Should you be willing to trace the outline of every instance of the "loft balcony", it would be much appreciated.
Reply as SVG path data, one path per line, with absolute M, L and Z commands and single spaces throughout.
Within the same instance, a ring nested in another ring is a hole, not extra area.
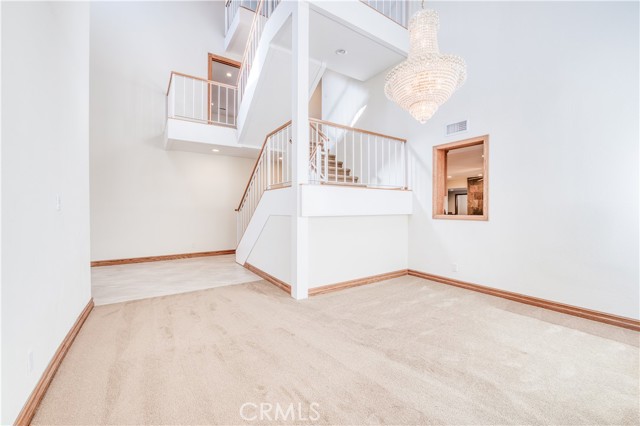
M 225 21 L 227 48 L 231 50 L 232 40 L 241 40 L 244 50 L 236 85 L 227 85 L 176 72 L 172 73 L 167 94 L 167 115 L 166 148 L 203 152 L 212 149 L 254 158 L 266 132 L 290 118 L 291 104 L 291 53 L 292 38 L 291 23 L 292 3 L 278 0 L 228 0 L 225 10 Z M 400 61 L 407 55 L 408 43 L 405 25 L 408 12 L 408 1 L 369 1 L 349 0 L 340 2 L 310 1 L 309 40 L 309 98 L 320 83 L 325 72 L 330 70 L 356 80 L 365 81 Z M 336 55 L 339 50 L 347 51 L 347 55 Z M 241 34 L 242 28 L 247 29 L 246 34 Z
M 215 152 L 225 155 L 255 158 L 259 150 L 253 146 L 243 146 L 238 144 L 236 127 L 237 119 L 237 91 L 235 86 L 227 85 L 172 71 L 167 93 L 167 120 L 165 132 L 165 149 L 206 153 Z

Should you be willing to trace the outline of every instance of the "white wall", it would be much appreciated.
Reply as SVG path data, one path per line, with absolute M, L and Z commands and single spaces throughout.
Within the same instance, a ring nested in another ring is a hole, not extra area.
M 364 83 L 341 74 L 330 70 L 326 70 L 321 81 L 322 108 L 322 119 L 344 125 L 350 125 L 357 113 L 363 106 L 367 104 L 369 96 L 369 91 Z M 359 127 L 355 123 L 354 127 Z
M 322 119 L 322 85 L 321 81 L 320 81 L 313 93 L 310 100 L 309 105 L 309 117 L 311 118 Z
M 20 2 L 2 2 L 2 271 L 2 409 L 1 424 L 12 424 L 60 344 L 90 299 L 89 242 L 89 3 L 57 2 L 40 3 Z M 28 369 L 28 351 L 33 352 L 33 370 Z M 60 210 L 56 205 L 56 194 L 61 197 Z
M 228 249 L 236 248 L 235 210 L 248 179 L 254 160 L 240 158 L 163 150 L 166 92 L 171 70 L 207 78 L 207 53 L 225 55 L 223 47 L 224 25 L 224 2 L 91 2 L 91 259 L 97 260 Z
M 247 260 L 248 263 L 288 284 L 291 284 L 291 216 L 285 216 L 275 215 L 269 217 L 258 238 Z
M 423 126 L 383 97 L 384 73 L 368 82 L 372 98 L 359 126 L 408 138 L 413 155 L 413 187 L 416 199 L 415 212 L 409 223 L 409 266 L 413 269 L 629 317 L 639 318 L 638 176 L 638 62 L 639 40 L 637 3 L 578 2 L 488 2 L 452 3 L 432 2 L 428 5 L 441 13 L 440 47 L 443 52 L 459 54 L 467 60 L 469 77 L 464 87 Z M 432 145 L 490 133 L 489 222 L 431 219 Z M 468 118 L 471 130 L 458 138 L 444 138 L 444 125 Z M 459 264 L 459 272 L 452 272 L 452 263 Z
M 350 280 L 407 269 L 408 261 L 408 239 L 407 228 L 408 215 L 390 215 L 388 216 L 315 217 L 309 218 L 309 288 L 339 283 Z
M 2 334 L 3 326 L 2 328 L 3 321 L 2 308 L 3 304 L 2 291 L 2 245 L 1 241 L 2 235 L 2 198 L 1 194 L 2 178 L 2 131 L 1 133 L 2 125 L 2 102 L 0 102 L 0 423 L 3 418 L 3 397 L 1 377 L 3 377 L 2 346 Z M 2 57 L 1 53 L 2 37 L 2 33 L 1 29 L 2 25 L 2 2 L 0 2 L 0 99 L 2 99 Z

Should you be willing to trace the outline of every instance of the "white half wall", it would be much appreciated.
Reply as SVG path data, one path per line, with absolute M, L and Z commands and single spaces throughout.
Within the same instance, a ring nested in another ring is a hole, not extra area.
M 394 215 L 410 215 L 413 211 L 413 196 L 411 191 L 361 188 L 361 187 L 334 185 L 302 185 L 300 193 L 301 212 L 302 216 L 371 216 Z
M 390 215 L 385 216 L 309 217 L 309 287 L 312 288 L 407 269 L 408 261 L 408 215 Z
M 172 70 L 207 78 L 208 52 L 224 56 L 224 2 L 91 2 L 91 260 L 100 260 L 231 249 L 236 245 L 235 210 L 254 163 L 253 159 L 164 150 L 165 106 L 167 85 Z M 234 145 L 236 140 L 216 140 L 219 145 Z M 229 131 L 228 138 L 234 137 L 235 131 Z
M 272 215 L 268 219 L 261 232 L 247 260 L 248 263 L 288 284 L 291 284 L 291 216 L 282 216 Z
M 409 267 L 425 272 L 623 316 L 639 319 L 639 175 L 638 171 L 639 111 L 639 54 L 638 3 L 586 2 L 429 2 L 429 7 L 439 11 L 441 26 L 439 41 L 441 52 L 461 55 L 468 62 L 468 82 L 423 126 L 383 96 L 384 72 L 367 83 L 372 97 L 358 127 L 407 138 L 412 155 L 412 188 L 415 195 L 414 213 L 409 222 Z M 432 219 L 432 146 L 483 134 L 490 134 L 489 222 Z M 469 119 L 470 131 L 457 137 L 444 137 L 445 124 Z
M 89 240 L 89 2 L 2 2 L 2 54 L 2 143 L 1 152 L 2 194 L 2 273 L 1 277 L 2 327 L 1 423 L 12 425 L 57 349 L 90 299 Z

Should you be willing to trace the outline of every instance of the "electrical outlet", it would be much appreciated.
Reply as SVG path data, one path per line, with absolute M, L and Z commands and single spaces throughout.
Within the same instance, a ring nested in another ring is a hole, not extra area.
M 27 362 L 28 372 L 31 373 L 33 372 L 34 368 L 34 359 L 33 352 L 32 350 L 28 350 L 28 357 Z
M 452 266 L 452 271 L 454 272 L 458 272 L 458 265 L 457 263 L 453 263 Z

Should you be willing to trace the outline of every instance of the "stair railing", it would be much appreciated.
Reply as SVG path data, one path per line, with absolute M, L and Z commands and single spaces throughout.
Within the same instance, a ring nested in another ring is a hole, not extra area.
M 233 20 L 237 13 L 240 6 L 240 0 L 227 0 L 225 3 L 225 37 L 227 34 L 230 26 Z
M 265 24 L 281 0 L 260 0 L 257 6 L 245 49 L 238 76 L 237 86 L 238 90 L 238 105 L 240 105 L 243 96 L 247 85 L 249 76 L 259 44 Z
M 225 35 L 226 35 L 239 9 L 242 8 L 255 12 L 259 0 L 227 0 L 225 3 Z
M 310 160 L 310 183 L 353 185 L 377 188 L 406 189 L 408 185 L 406 140 L 361 129 L 315 119 L 310 119 L 312 133 L 311 137 L 312 147 L 314 141 L 322 142 L 322 152 L 317 152 Z
M 377 11 L 405 28 L 408 27 L 409 13 L 409 0 L 360 0 L 364 3 L 368 5 Z
M 249 180 L 237 209 L 237 235 L 239 241 L 244 233 L 256 209 L 264 191 L 284 187 L 291 185 L 292 175 L 292 164 L 293 160 L 291 146 L 291 120 L 267 135 L 253 169 Z
M 310 181 L 313 182 L 319 182 L 317 181 L 325 182 L 327 178 L 327 171 L 322 166 L 322 159 L 326 152 L 325 146 L 329 141 L 327 137 L 318 129 L 318 126 L 310 122 L 310 158 L 309 156 L 310 164 Z
M 204 79 L 172 71 L 167 92 L 167 116 L 170 118 L 232 127 L 236 127 L 237 105 L 236 87 Z
M 375 188 L 407 189 L 407 161 L 406 140 L 390 136 L 316 119 L 309 119 L 310 140 L 309 159 L 309 184 L 354 185 Z M 239 242 L 247 228 L 264 192 L 268 190 L 291 186 L 292 178 L 292 127 L 289 121 L 268 134 L 265 139 L 237 209 L 237 234 Z

